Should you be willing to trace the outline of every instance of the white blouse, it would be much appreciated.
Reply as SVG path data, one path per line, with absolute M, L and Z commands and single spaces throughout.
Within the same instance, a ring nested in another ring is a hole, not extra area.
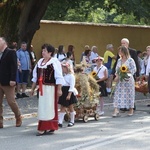
M 150 72 L 150 55 L 148 58 L 148 62 L 146 68 L 146 75 L 148 76 Z
M 58 59 L 57 57 L 57 53 L 53 56 L 56 58 L 61 62 L 62 61 L 66 58 L 66 54 L 58 54 Z
M 103 65 L 101 65 L 98 69 L 97 65 L 96 67 L 94 67 L 93 71 L 95 71 L 97 73 L 98 72 L 97 76 L 101 79 L 101 78 L 105 77 L 104 73 L 106 69 L 107 72 L 107 68 Z
M 55 58 L 52 57 L 45 65 L 41 65 L 42 62 L 44 58 L 41 58 L 37 63 L 35 67 L 34 66 L 33 75 L 32 82 L 36 83 L 37 81 L 37 67 L 42 68 L 47 68 L 48 65 L 52 64 L 54 68 L 55 72 L 54 70 L 54 76 L 56 81 L 56 85 L 61 84 L 61 85 L 65 83 L 63 82 L 65 82 L 62 74 L 62 70 L 61 63 L 57 60 L 59 59 Z
M 70 92 L 74 92 L 75 86 L 75 76 L 72 74 L 68 74 L 64 75 L 65 84 L 64 82 L 63 86 L 70 86 L 69 91 Z

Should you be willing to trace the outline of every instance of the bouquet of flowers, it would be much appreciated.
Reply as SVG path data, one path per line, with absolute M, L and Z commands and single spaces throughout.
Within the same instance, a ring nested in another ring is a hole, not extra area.
M 118 70 L 117 72 L 120 78 L 120 81 L 126 80 L 127 81 L 130 77 L 128 74 L 128 69 L 126 65 L 122 65 Z
M 97 80 L 100 78 L 98 77 L 96 72 L 94 71 L 93 70 L 90 74 L 91 76 Z

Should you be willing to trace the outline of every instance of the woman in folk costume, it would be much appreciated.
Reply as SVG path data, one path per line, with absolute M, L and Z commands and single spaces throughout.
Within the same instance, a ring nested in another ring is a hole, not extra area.
M 70 112 L 70 121 L 68 125 L 68 127 L 72 127 L 74 124 L 75 117 L 75 113 L 73 104 L 78 102 L 77 101 L 76 96 L 74 96 L 78 93 L 75 94 L 76 89 L 75 88 L 75 77 L 71 70 L 70 65 L 67 63 L 62 63 L 62 68 L 64 76 L 65 83 L 62 87 L 62 96 L 59 97 L 59 102 L 58 102 L 61 106 L 59 114 L 59 127 L 62 127 L 63 119 L 64 121 L 64 116 L 66 112 L 66 108 L 68 107 Z
M 44 44 L 42 47 L 42 54 L 43 58 L 40 59 L 37 63 L 33 71 L 33 76 L 32 80 L 33 82 L 31 90 L 31 94 L 32 96 L 37 83 L 39 86 L 39 94 L 38 113 L 38 120 L 39 118 L 38 127 L 38 132 L 37 136 L 42 135 L 49 134 L 47 133 L 52 133 L 56 130 L 58 129 L 58 113 L 57 102 L 58 96 L 60 96 L 62 95 L 61 86 L 64 82 L 63 76 L 62 73 L 61 63 L 59 62 L 57 58 L 52 57 L 54 53 L 54 47 L 48 44 Z

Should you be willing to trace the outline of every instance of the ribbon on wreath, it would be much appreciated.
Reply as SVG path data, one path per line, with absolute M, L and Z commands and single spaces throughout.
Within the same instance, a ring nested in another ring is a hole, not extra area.
M 43 78 L 41 76 L 39 79 L 39 92 L 42 97 L 43 95 L 43 90 L 42 85 L 43 85 L 42 81 L 43 83 Z

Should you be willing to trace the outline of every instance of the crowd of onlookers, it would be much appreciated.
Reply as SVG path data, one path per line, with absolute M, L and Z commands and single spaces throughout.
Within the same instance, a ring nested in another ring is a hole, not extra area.
M 23 42 L 21 44 L 20 49 L 17 49 L 18 46 L 16 42 L 12 42 L 10 46 L 10 48 L 14 49 L 15 50 L 17 54 L 18 64 L 17 79 L 16 80 L 17 84 L 16 91 L 16 98 L 20 98 L 27 97 L 29 96 L 25 92 L 27 85 L 31 83 L 32 76 L 32 72 L 36 63 L 36 57 L 33 46 L 32 44 L 29 49 L 28 51 L 27 47 L 27 43 Z M 112 84 L 114 80 L 113 79 L 115 78 L 117 61 L 120 57 L 118 53 L 119 52 L 118 50 L 114 50 L 113 44 L 107 44 L 106 46 L 106 50 L 103 55 L 101 53 L 101 57 L 104 59 L 103 60 L 102 64 L 107 68 L 107 74 L 105 78 L 106 87 L 107 95 L 110 95 L 112 92 Z M 125 38 L 124 37 L 121 41 L 121 45 L 123 45 L 127 47 L 129 51 L 130 56 L 132 57 L 136 65 L 136 72 L 134 75 L 134 79 L 136 79 L 142 75 L 148 75 L 148 71 L 146 71 L 146 67 L 148 63 L 148 57 L 149 55 L 147 50 L 150 48 L 148 46 L 145 51 L 137 50 L 135 50 L 131 48 L 129 48 L 129 40 Z M 88 74 L 93 71 L 94 67 L 98 66 L 97 65 L 96 60 L 99 56 L 99 51 L 97 46 L 93 46 L 85 45 L 84 50 L 81 54 L 80 61 L 84 66 L 84 70 L 83 72 Z M 66 50 L 64 46 L 59 44 L 58 48 L 55 48 L 54 57 L 58 59 L 61 63 L 68 63 L 70 66 L 72 72 L 74 73 L 74 69 L 76 65 L 75 52 L 75 48 L 73 45 L 69 45 Z M 105 112 L 101 111 L 100 113 L 101 115 Z
M 32 77 L 32 71 L 35 65 L 36 61 L 36 56 L 34 50 L 33 45 L 30 45 L 29 50 L 27 48 L 27 44 L 26 42 L 22 42 L 19 49 L 18 50 L 18 46 L 16 42 L 12 42 L 9 47 L 14 50 L 16 51 L 17 57 L 17 62 L 18 66 L 17 71 L 16 84 L 17 82 L 16 91 L 16 98 L 20 98 L 29 97 L 26 93 L 26 89 L 28 84 L 29 84 Z

